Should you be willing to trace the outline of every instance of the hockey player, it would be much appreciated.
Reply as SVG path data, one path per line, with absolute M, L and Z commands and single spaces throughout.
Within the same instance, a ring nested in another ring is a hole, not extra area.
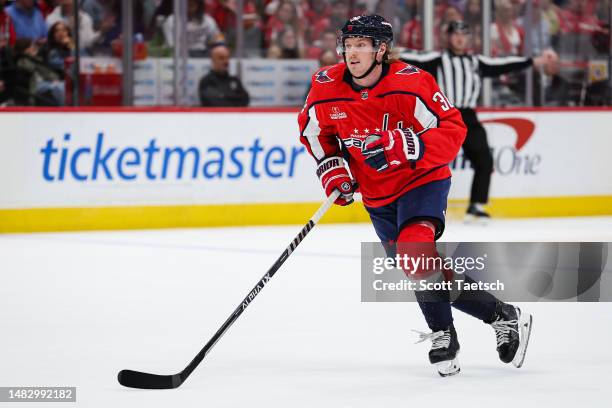
M 456 156 L 465 137 L 466 131 L 459 112 L 440 90 L 433 77 L 426 72 L 390 57 L 393 35 L 392 26 L 379 15 L 352 17 L 342 28 L 337 49 L 345 62 L 320 69 L 312 78 L 312 87 L 304 107 L 299 116 L 300 139 L 317 162 L 317 174 L 327 195 L 336 189 L 342 193 L 335 204 L 347 205 L 353 202 L 354 180 L 358 185 L 376 232 L 390 255 L 395 250 L 410 253 L 410 242 L 429 243 L 435 248 L 434 243 L 443 233 L 451 173 L 448 165 Z M 513 361 L 518 368 L 522 364 L 529 335 L 531 317 L 513 306 L 499 301 L 485 291 L 470 299 L 459 297 L 452 305 L 490 324 L 496 330 L 498 355 L 506 363 Z M 457 357 L 459 345 L 453 322 L 448 291 L 417 292 L 417 299 L 431 332 L 421 337 L 433 341 L 428 357 L 443 377 L 459 372 Z
M 407 52 L 400 55 L 401 60 L 425 70 L 434 75 L 448 99 L 460 112 L 467 129 L 467 135 L 463 145 L 464 154 L 471 161 L 474 172 L 466 221 L 486 222 L 489 216 L 484 207 L 488 201 L 491 176 L 493 169 L 493 158 L 488 144 L 486 131 L 478 119 L 475 110 L 480 94 L 482 77 L 495 77 L 507 73 L 523 70 L 533 65 L 537 68 L 543 67 L 547 72 L 558 58 L 552 50 L 544 51 L 541 56 L 533 58 L 516 56 L 493 58 L 468 53 L 470 29 L 464 21 L 450 21 L 447 30 L 449 45 L 447 51 L 422 54 Z

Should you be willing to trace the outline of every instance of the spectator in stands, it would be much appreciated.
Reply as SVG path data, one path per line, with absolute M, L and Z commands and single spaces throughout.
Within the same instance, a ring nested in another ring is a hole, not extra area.
M 61 75 L 43 61 L 38 55 L 38 47 L 30 38 L 18 38 L 14 47 L 15 59 L 17 69 L 15 75 L 15 99 L 19 104 L 45 106 L 62 106 L 64 103 L 64 83 Z
M 279 33 L 275 43 L 270 46 L 268 50 L 268 58 L 291 59 L 298 59 L 304 57 L 304 51 L 303 44 L 293 29 L 289 27 Z
M 144 27 L 148 27 L 151 23 L 155 14 L 157 7 L 161 0 L 138 0 L 142 2 L 142 8 L 143 13 L 142 15 Z
M 329 2 L 326 0 L 312 0 L 309 2 L 302 3 L 304 8 L 303 14 L 308 24 L 306 30 L 306 40 L 309 42 L 313 42 L 320 38 L 323 32 L 329 29 L 336 29 L 330 26 L 330 18 L 331 8 Z
M 302 2 L 303 16 L 308 20 L 309 24 L 315 24 L 317 19 L 329 18 L 331 13 L 331 5 L 329 0 L 305 0 Z
M 254 3 L 252 0 L 244 0 L 243 7 L 242 21 L 244 33 L 244 53 L 243 55 L 248 58 L 255 57 L 261 57 L 262 52 L 263 40 L 262 24 Z M 236 0 L 214 0 L 210 14 L 216 22 L 220 30 L 225 36 L 225 43 L 230 47 L 235 46 L 236 40 L 236 10 L 237 4 Z
M 188 53 L 190 57 L 204 57 L 208 56 L 209 46 L 223 39 L 215 20 L 210 15 L 205 12 L 205 3 L 201 0 L 188 0 L 187 7 L 187 24 L 186 28 Z M 169 46 L 174 46 L 174 25 L 175 17 L 173 13 L 167 17 L 163 25 L 164 35 Z
M 100 30 L 100 35 L 93 47 L 93 54 L 112 54 L 116 56 L 122 55 L 122 5 L 120 0 L 98 0 L 106 5 L 105 12 Z M 143 1 L 134 1 L 133 18 L 133 29 L 135 34 L 141 34 L 145 33 L 146 26 L 144 16 Z
M 564 8 L 560 10 L 560 27 L 563 34 L 579 34 L 592 35 L 606 30 L 603 27 L 603 22 L 598 19 L 595 13 L 595 2 L 588 0 L 568 0 Z
M 440 2 L 440 4 L 436 4 L 434 22 L 434 26 L 437 27 L 434 31 L 434 48 L 438 49 L 446 47 L 447 38 L 447 28 L 449 22 L 462 20 L 462 14 L 459 8 L 453 4 L 446 2 Z M 416 13 L 411 20 L 404 24 L 401 30 L 400 35 L 399 45 L 412 50 L 423 50 L 423 29 L 420 14 Z M 417 9 L 422 9 L 423 5 L 423 0 L 418 0 L 417 5 Z
M 318 60 L 319 62 L 319 66 L 321 67 L 333 65 L 337 64 L 339 61 L 339 57 L 336 51 L 326 50 L 320 56 Z
M 464 9 L 463 13 L 464 17 L 464 21 L 472 28 L 474 27 L 474 24 L 482 24 L 482 15 L 481 0 L 467 0 Z
M 16 38 L 13 26 L 9 16 L 3 11 L 7 0 L 0 0 L 0 105 L 5 104 L 11 97 L 10 93 L 11 73 L 11 66 L 12 59 L 11 46 L 14 45 Z
M 229 75 L 230 50 L 224 45 L 215 45 L 210 52 L 212 66 L 210 72 L 202 78 L 199 84 L 199 95 L 202 106 L 213 107 L 237 107 L 248 106 L 249 102 L 249 94 L 244 88 L 239 78 Z
M 74 0 L 60 0 L 59 3 L 51 13 L 47 16 L 46 20 L 47 26 L 50 27 L 60 20 L 69 26 L 71 31 L 74 30 Z M 92 18 L 87 13 L 82 10 L 79 10 L 79 40 L 81 49 L 86 49 L 92 46 L 100 37 L 100 32 L 94 31 L 93 22 Z M 103 25 L 103 29 L 108 28 Z
M 471 52 L 476 53 L 481 53 L 482 49 L 482 19 L 481 0 L 468 0 L 465 6 L 464 15 L 464 20 L 471 28 L 472 32 L 471 39 L 472 43 L 470 47 Z
M 531 40 L 531 50 L 532 54 L 541 54 L 543 50 L 551 48 L 551 41 L 549 24 L 543 13 L 540 12 L 539 7 L 533 7 L 532 14 L 532 20 L 530 24 L 527 24 L 526 18 L 522 17 L 518 20 L 522 30 Z
M 551 40 L 552 45 L 556 48 L 558 43 L 560 31 L 560 27 L 559 10 L 557 6 L 550 0 L 539 0 L 540 9 L 543 17 L 546 21 L 549 29 L 549 36 Z
M 209 14 L 213 17 L 219 28 L 222 32 L 226 34 L 231 30 L 235 30 L 236 24 L 236 20 L 237 0 L 212 0 L 206 3 L 211 5 Z M 251 14 L 256 13 L 256 8 L 253 0 L 245 0 L 243 3 L 243 18 L 246 16 L 251 19 Z
M 0 0 L 0 49 L 8 45 L 12 46 L 15 42 L 16 38 L 16 34 L 11 20 L 9 16 L 4 11 L 7 0 Z
M 299 39 L 299 41 L 304 42 L 303 33 L 304 33 L 303 26 L 298 17 L 298 10 L 294 2 L 290 0 L 282 0 L 279 4 L 274 15 L 267 22 L 264 35 L 265 43 L 268 46 L 277 42 L 280 32 L 291 28 L 293 32 Z
M 330 25 L 328 26 L 335 28 L 343 26 L 345 22 L 349 19 L 350 8 L 348 0 L 332 0 L 332 3 L 330 15 Z
M 55 9 L 59 0 L 38 0 L 36 3 L 43 16 L 43 17 L 46 21 L 47 16 Z
M 405 23 L 403 25 L 400 32 L 399 40 L 399 44 L 401 47 L 405 47 L 412 50 L 423 50 L 423 35 L 421 17 L 419 13 L 415 13 L 411 19 Z M 417 8 L 422 7 L 422 0 L 418 0 Z
M 75 45 L 71 33 L 70 27 L 62 21 L 58 21 L 52 25 L 49 31 L 46 46 L 46 63 L 60 74 L 64 71 L 65 63 L 66 59 L 72 57 Z
M 264 7 L 263 12 L 266 19 L 268 19 L 273 16 L 274 16 L 278 8 L 281 1 L 279 0 L 264 0 Z
M 491 50 L 493 56 L 500 56 L 521 55 L 523 48 L 523 32 L 521 28 L 516 22 L 514 18 L 514 11 L 513 6 L 510 0 L 495 0 L 495 20 L 491 25 Z
M 591 0 L 568 0 L 560 11 L 560 23 L 561 33 L 558 47 L 562 56 L 566 63 L 562 70 L 563 76 L 567 78 L 570 85 L 570 98 L 575 105 L 600 105 L 610 100 L 609 85 L 605 73 L 607 63 L 600 64 L 601 69 L 597 68 L 597 59 L 604 59 L 609 51 L 609 27 L 603 22 L 599 20 L 595 12 L 596 2 Z M 567 62 L 572 62 L 574 66 L 568 66 Z
M 85 12 L 92 18 L 93 22 L 94 30 L 99 31 L 101 28 L 102 24 L 109 24 L 109 18 L 112 14 L 112 7 L 115 0 L 81 0 L 81 9 Z
M 166 42 L 163 28 L 164 22 L 168 16 L 172 14 L 173 10 L 173 0 L 161 0 L 157 5 L 145 33 L 145 39 L 148 41 L 147 48 L 148 55 L 152 57 L 168 57 L 172 55 L 172 50 Z
M 320 38 L 313 42 L 313 46 L 309 47 L 306 54 L 306 58 L 311 59 L 318 59 L 321 55 L 327 51 L 332 51 L 330 52 L 336 53 L 337 40 L 337 35 L 334 29 L 327 29 L 321 33 Z
M 418 15 L 419 11 L 419 7 L 422 6 L 422 0 L 398 0 L 397 5 L 394 10 L 395 14 L 393 18 L 393 27 L 401 32 L 401 28 L 407 23 L 413 19 Z M 379 5 L 385 3 L 383 2 L 379 2 Z M 384 9 L 380 11 L 384 13 Z
M 262 56 L 263 46 L 263 25 L 259 14 L 255 11 L 247 13 L 243 13 L 244 41 L 244 51 L 243 56 L 247 58 L 258 58 Z M 228 32 L 232 35 L 232 29 Z
M 0 106 L 5 105 L 8 100 L 11 99 L 10 95 L 10 91 L 8 86 L 11 82 L 8 77 L 8 72 L 7 68 L 4 63 L 5 57 L 5 48 L 0 48 Z
M 34 0 L 16 0 L 13 4 L 6 8 L 5 10 L 12 20 L 17 38 L 28 38 L 39 43 L 43 43 L 47 35 L 47 27 L 41 12 L 36 6 Z

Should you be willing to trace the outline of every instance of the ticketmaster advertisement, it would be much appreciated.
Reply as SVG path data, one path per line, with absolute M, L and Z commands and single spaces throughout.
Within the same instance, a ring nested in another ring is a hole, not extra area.
M 0 209 L 164 205 L 189 205 L 318 202 L 323 195 L 314 171 L 314 161 L 299 141 L 297 112 L 115 112 L 1 113 L 3 148 L 0 152 L 0 172 L 11 175 L 0 180 Z M 612 141 L 606 129 L 612 118 L 612 112 L 605 111 L 581 112 L 532 112 L 484 113 L 480 115 L 486 127 L 495 163 L 491 194 L 493 198 L 515 197 L 612 196 L 612 178 L 601 176 L 609 173 L 609 153 L 612 149 Z M 461 153 L 450 165 L 454 174 L 450 200 L 468 198 L 472 175 L 469 161 Z

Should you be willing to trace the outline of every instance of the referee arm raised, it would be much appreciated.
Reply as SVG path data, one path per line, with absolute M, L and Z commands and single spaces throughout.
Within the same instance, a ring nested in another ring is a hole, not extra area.
M 551 69 L 557 58 L 556 54 L 549 50 L 534 58 L 514 56 L 494 58 L 468 52 L 470 29 L 464 21 L 451 21 L 448 26 L 448 48 L 441 52 L 418 53 L 406 52 L 399 55 L 401 60 L 429 72 L 435 77 L 442 91 L 460 112 L 467 129 L 467 136 L 462 147 L 465 155 L 471 161 L 474 171 L 467 217 L 472 220 L 486 221 L 489 217 L 483 206 L 488 202 L 491 174 L 493 170 L 493 160 L 487 139 L 486 131 L 478 119 L 475 110 L 480 95 L 483 77 L 492 77 L 525 69 L 533 65 L 537 68 L 542 67 L 546 72 Z

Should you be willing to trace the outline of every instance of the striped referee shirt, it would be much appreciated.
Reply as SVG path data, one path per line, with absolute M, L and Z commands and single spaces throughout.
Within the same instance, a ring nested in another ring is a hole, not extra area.
M 532 58 L 515 56 L 495 58 L 469 54 L 457 55 L 448 49 L 442 52 L 414 53 L 407 52 L 400 54 L 400 59 L 405 62 L 427 71 L 435 77 L 441 90 L 458 109 L 475 108 L 480 96 L 482 77 L 494 77 L 507 73 L 521 70 L 531 66 L 533 62 Z

